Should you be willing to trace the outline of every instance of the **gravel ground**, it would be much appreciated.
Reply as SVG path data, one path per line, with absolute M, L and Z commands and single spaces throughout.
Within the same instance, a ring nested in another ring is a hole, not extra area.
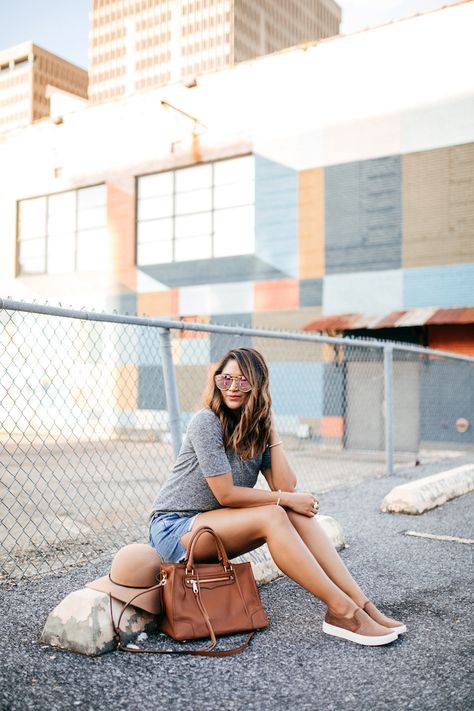
M 113 653 L 92 659 L 42 646 L 37 642 L 48 613 L 65 595 L 107 570 L 106 563 L 91 565 L 60 576 L 19 583 L 3 589 L 0 604 L 2 631 L 0 643 L 0 708 L 11 711 L 83 709 L 89 711 L 169 709 L 276 711 L 281 708 L 338 710 L 396 709 L 465 711 L 472 707 L 472 643 L 473 613 L 469 605 L 472 589 L 472 545 L 403 536 L 406 530 L 474 539 L 472 513 L 473 495 L 466 495 L 419 517 L 382 514 L 378 508 L 383 497 L 394 485 L 470 461 L 467 457 L 399 472 L 390 479 L 376 479 L 322 494 L 320 512 L 334 516 L 343 526 L 348 547 L 341 555 L 360 584 L 386 612 L 404 620 L 409 632 L 387 647 L 367 648 L 328 637 L 321 632 L 323 605 L 285 577 L 261 588 L 261 596 L 270 618 L 270 628 L 256 635 L 249 648 L 241 655 L 223 659 L 169 657 Z

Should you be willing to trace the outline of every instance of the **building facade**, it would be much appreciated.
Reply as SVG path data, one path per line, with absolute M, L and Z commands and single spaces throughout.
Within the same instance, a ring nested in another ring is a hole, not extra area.
M 284 2 L 269 0 L 257 3 L 250 0 L 132 0 L 94 0 L 92 4 L 90 42 L 90 100 L 94 103 L 129 95 L 137 91 L 181 81 L 190 81 L 202 74 L 230 67 L 239 62 L 280 50 L 287 47 L 338 34 L 342 11 L 333 0 L 288 0 Z
M 0 142 L 0 294 L 19 299 L 58 302 L 80 308 L 267 328 L 300 329 L 329 320 L 329 330 L 350 330 L 349 314 L 371 314 L 364 324 L 397 327 L 432 321 L 427 345 L 472 355 L 474 303 L 474 90 L 472 82 L 474 2 L 465 2 L 393 24 L 260 58 L 200 78 L 193 88 L 178 83 L 65 114 L 60 122 L 43 121 L 5 133 Z M 275 394 L 275 409 L 284 419 L 281 430 L 295 432 L 300 424 L 308 424 L 324 438 L 340 441 L 343 435 L 352 446 L 376 448 L 378 443 L 357 439 L 350 421 L 381 436 L 381 396 L 373 401 L 371 427 L 366 428 L 367 399 L 351 420 L 344 400 L 348 382 L 358 384 L 365 366 L 379 390 L 384 366 L 357 362 L 345 381 L 333 352 L 316 359 L 294 350 L 291 365 L 295 396 L 290 405 Z M 156 328 L 141 339 L 118 336 L 107 343 L 107 364 L 113 367 L 113 422 L 158 423 L 165 407 Z M 447 378 L 437 378 L 419 375 L 407 394 L 429 404 L 434 386 L 442 388 L 449 424 L 436 418 L 436 406 L 425 408 L 419 431 L 423 439 L 472 443 L 472 427 L 462 436 L 452 423 L 473 411 L 463 394 L 468 393 L 467 369 Z M 196 409 L 208 367 L 222 352 L 223 338 L 184 332 L 174 343 L 182 409 L 187 414 Z M 87 324 L 79 322 L 81 354 L 85 359 L 82 388 L 100 377 Z M 291 358 L 280 349 L 265 347 L 273 379 L 278 380 Z M 74 348 L 64 341 L 66 359 Z
M 0 51 L 0 133 L 17 127 L 27 125 L 50 115 L 50 101 L 46 87 L 50 86 L 87 99 L 88 87 L 88 72 L 30 42 L 25 43 Z

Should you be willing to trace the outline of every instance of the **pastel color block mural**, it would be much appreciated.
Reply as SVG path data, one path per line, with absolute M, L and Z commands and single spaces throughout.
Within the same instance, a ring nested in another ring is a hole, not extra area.
M 403 267 L 416 267 L 442 265 L 464 262 L 474 262 L 474 143 L 411 154 L 402 157 L 403 184 Z
M 340 272 L 394 269 L 401 267 L 401 202 L 400 159 L 398 155 L 372 160 L 333 166 L 325 168 L 325 255 L 326 273 L 331 274 Z
M 298 307 L 299 303 L 299 284 L 297 279 L 286 279 L 284 280 L 271 280 L 256 282 L 254 286 L 254 311 L 294 309 Z
M 364 272 L 357 272 L 345 274 L 332 274 L 325 277 L 323 287 L 323 312 L 327 314 L 348 313 L 360 312 L 364 313 L 382 313 L 403 308 L 403 270 L 386 270 L 388 271 Z
M 256 256 L 289 276 L 297 277 L 298 273 L 298 174 L 295 170 L 256 155 L 255 160 L 255 250 Z
M 299 179 L 299 277 L 304 280 L 324 275 L 324 168 L 315 168 L 300 172 Z
M 275 411 L 282 414 L 304 417 L 321 417 L 323 413 L 324 391 L 324 367 L 323 363 L 307 362 L 302 363 L 296 362 L 269 362 L 270 380 L 272 384 L 272 401 Z M 280 382 L 285 386 L 279 387 Z
M 138 369 L 138 409 L 161 410 L 166 409 L 166 401 L 163 374 L 161 366 L 140 366 Z
M 403 271 L 403 306 L 408 308 L 425 306 L 452 307 L 474 304 L 474 263 L 454 265 L 413 269 L 407 269 Z

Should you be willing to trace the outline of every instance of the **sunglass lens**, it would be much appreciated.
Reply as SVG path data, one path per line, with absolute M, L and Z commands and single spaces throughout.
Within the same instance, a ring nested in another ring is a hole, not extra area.
M 226 390 L 230 388 L 232 381 L 232 380 L 229 376 L 221 375 L 217 375 L 215 381 L 218 388 L 222 390 Z
M 248 392 L 251 390 L 251 386 L 249 382 L 246 378 L 242 377 L 240 380 L 239 385 L 239 389 L 243 392 Z

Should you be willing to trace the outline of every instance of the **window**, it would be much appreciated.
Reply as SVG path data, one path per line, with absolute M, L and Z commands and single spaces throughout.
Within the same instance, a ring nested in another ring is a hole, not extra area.
M 254 252 L 255 236 L 254 216 L 255 196 L 255 169 L 253 155 L 231 159 L 139 177 L 137 181 L 137 266 L 246 254 Z
M 107 263 L 106 200 L 106 189 L 104 184 L 31 199 L 22 200 L 18 204 L 18 218 L 19 274 L 38 274 L 69 273 L 79 271 L 93 271 L 106 269 Z

